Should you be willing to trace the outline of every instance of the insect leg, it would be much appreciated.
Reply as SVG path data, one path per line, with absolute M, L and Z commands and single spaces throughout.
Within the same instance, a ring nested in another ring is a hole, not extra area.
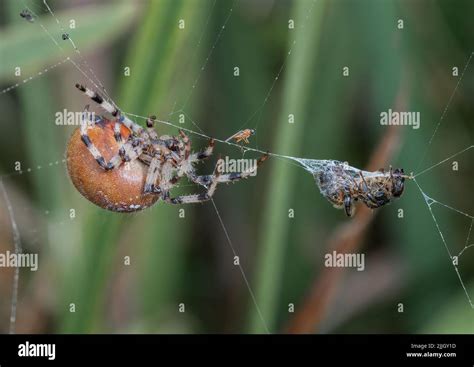
M 365 187 L 363 189 L 364 191 L 368 191 L 368 186 L 366 181 L 362 173 L 362 172 L 359 171 L 359 174 Z
M 351 196 L 347 194 L 346 195 L 344 198 L 344 206 L 346 215 L 350 217 L 354 214 L 354 207 Z

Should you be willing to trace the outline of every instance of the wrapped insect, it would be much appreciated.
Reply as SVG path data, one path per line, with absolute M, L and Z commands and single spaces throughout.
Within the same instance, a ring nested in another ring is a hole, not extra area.
M 405 179 L 411 177 L 404 174 L 404 169 L 398 169 L 392 170 L 392 168 L 387 172 L 382 169 L 378 171 L 372 172 L 361 170 L 351 166 L 344 162 L 333 160 L 317 160 L 299 159 L 298 161 L 309 171 L 313 174 L 317 185 L 322 195 L 336 208 L 340 209 L 344 208 L 346 214 L 351 217 L 354 213 L 354 202 L 361 201 L 368 207 L 372 209 L 378 208 L 401 196 L 403 192 Z

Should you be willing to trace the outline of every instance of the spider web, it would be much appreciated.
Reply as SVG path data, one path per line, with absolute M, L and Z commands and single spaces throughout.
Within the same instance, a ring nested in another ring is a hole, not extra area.
M 469 67 L 474 53 L 471 54 L 448 101 L 429 141 L 417 167 L 418 172 L 413 175 L 413 181 L 417 187 L 429 211 L 436 229 L 445 247 L 470 306 L 474 308 L 472 300 L 463 281 L 457 265 L 452 262 L 454 256 L 461 257 L 465 251 L 474 245 L 469 243 L 474 219 L 472 214 L 466 213 L 439 201 L 428 195 L 422 188 L 416 179 L 456 157 L 471 150 L 474 146 L 469 146 L 424 169 L 419 169 L 424 161 L 441 124 L 445 119 L 450 105 Z M 216 47 L 225 35 L 225 30 L 239 1 L 234 0 L 231 5 L 204 61 L 197 75 L 193 80 L 189 93 L 186 97 L 182 106 L 176 110 L 176 101 L 169 116 L 182 112 L 198 131 L 180 126 L 165 119 L 155 120 L 162 124 L 183 130 L 193 135 L 208 139 L 213 137 L 217 143 L 225 144 L 240 149 L 243 153 L 252 152 L 267 154 L 275 158 L 301 167 L 313 176 L 321 170 L 323 160 L 297 157 L 270 152 L 256 147 L 242 146 L 226 139 L 226 137 L 218 138 L 204 132 L 197 122 L 192 119 L 185 110 L 200 81 L 203 73 L 206 69 Z M 46 10 L 55 20 L 58 28 L 63 35 L 67 32 L 46 0 L 42 0 L 42 6 L 35 4 L 35 10 L 31 4 L 23 1 L 23 7 L 31 11 L 36 17 L 35 22 L 51 40 L 64 54 L 64 58 L 31 76 L 2 90 L 0 94 L 5 94 L 32 81 L 60 67 L 68 62 L 115 106 L 120 109 L 84 57 L 70 35 L 68 39 L 70 46 L 75 53 L 72 57 L 57 41 L 53 35 L 59 33 L 47 29 L 41 22 L 37 12 Z M 437 218 L 432 210 L 434 206 L 449 210 L 470 219 L 470 225 L 464 248 L 456 256 L 450 248 L 441 229 Z M 44 163 L 33 168 L 28 168 L 24 171 L 7 173 L 0 176 L 0 187 L 7 206 L 12 228 L 15 253 L 22 253 L 20 235 L 8 194 L 3 183 L 3 178 L 29 173 L 48 167 L 57 167 L 66 163 L 65 158 Z M 292 52 L 297 43 L 295 38 L 289 45 L 287 53 L 262 102 L 258 107 L 245 121 L 242 126 L 246 126 L 256 117 L 255 129 L 259 126 L 265 108 Z M 17 266 L 14 275 L 12 289 L 10 328 L 11 333 L 15 333 L 16 311 L 20 270 Z M 266 331 L 269 331 L 256 300 L 254 293 L 243 267 L 239 264 L 241 274 L 257 312 Z M 235 257 L 237 254 L 233 242 L 218 208 L 213 198 L 212 204 L 229 246 Z M 206 21 L 192 55 L 192 60 L 194 60 L 207 28 L 217 0 L 215 0 L 212 5 Z M 318 0 L 313 0 L 300 27 L 304 28 L 311 15 L 315 4 Z M 126 115 L 137 119 L 146 120 L 147 117 L 133 112 L 121 111 Z

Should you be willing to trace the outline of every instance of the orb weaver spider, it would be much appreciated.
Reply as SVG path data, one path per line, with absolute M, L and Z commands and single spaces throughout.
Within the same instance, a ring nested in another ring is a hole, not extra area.
M 109 119 L 103 116 L 92 118 L 87 105 L 82 115 L 81 127 L 74 132 L 68 144 L 67 156 L 68 171 L 74 185 L 83 196 L 102 208 L 119 212 L 131 212 L 144 209 L 152 205 L 159 199 L 171 204 L 185 204 L 206 202 L 211 199 L 218 184 L 234 182 L 255 175 L 257 167 L 268 158 L 267 154 L 260 157 L 255 166 L 244 171 L 224 174 L 215 168 L 213 173 L 208 175 L 198 175 L 195 170 L 195 164 L 211 156 L 215 145 L 214 139 L 210 139 L 207 146 L 202 151 L 192 152 L 191 140 L 181 129 L 178 136 L 158 135 L 154 128 L 156 117 L 150 116 L 146 121 L 146 129 L 131 120 L 96 92 L 80 84 L 75 84 L 77 88 L 100 106 L 103 110 L 112 115 L 114 119 Z M 171 197 L 170 191 L 183 177 L 187 177 L 192 182 L 202 186 L 206 189 L 203 193 Z

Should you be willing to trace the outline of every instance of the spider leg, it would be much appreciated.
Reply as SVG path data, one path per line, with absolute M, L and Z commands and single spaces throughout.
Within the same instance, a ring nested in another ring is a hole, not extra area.
M 212 174 L 210 175 L 198 175 L 193 171 L 189 172 L 187 172 L 186 175 L 191 182 L 198 184 L 202 186 L 206 187 L 212 182 L 213 178 L 214 178 Z
M 103 170 L 111 170 L 120 165 L 121 161 L 129 161 L 138 157 L 141 153 L 141 147 L 132 140 L 130 140 L 120 146 L 119 153 L 113 156 L 108 163 L 93 143 L 87 133 L 88 128 L 94 126 L 95 122 L 91 121 L 88 108 L 90 106 L 86 106 L 82 115 L 80 133 L 81 131 L 81 139 L 84 143 L 91 154 Z
M 123 141 L 121 130 L 122 123 L 117 120 L 116 121 L 114 124 L 114 137 L 117 143 L 121 146 L 121 144 Z
M 159 137 L 154 127 L 156 116 L 149 116 L 146 122 L 147 128 L 147 133 L 151 140 L 151 144 L 155 151 L 159 153 L 166 158 L 173 155 L 177 158 L 177 154 L 169 149 L 167 146 L 167 141 L 168 137 L 166 136 Z
M 101 95 L 94 91 L 78 83 L 77 83 L 75 87 L 85 94 L 91 99 L 98 104 L 107 112 L 118 119 L 122 123 L 128 128 L 134 132 L 134 133 L 139 134 L 143 131 L 142 127 L 131 120 L 127 117 L 121 114 L 119 110 L 110 103 L 104 99 Z
M 141 144 L 142 141 L 133 137 L 127 141 L 119 150 L 118 156 L 120 156 L 124 162 L 128 162 L 137 159 L 143 152 L 143 148 Z
M 119 166 L 123 162 L 129 162 L 134 160 L 138 158 L 142 153 L 142 147 L 133 140 L 129 140 L 124 144 L 123 144 L 118 153 L 112 157 L 106 165 L 106 170 L 110 170 L 115 168 Z
M 173 163 L 171 159 L 165 159 L 164 163 L 161 165 L 160 178 L 160 183 L 157 190 L 158 191 L 162 193 L 166 196 L 166 195 L 172 187 L 173 185 L 174 172 L 173 168 Z
M 141 161 L 146 165 L 149 166 L 151 163 L 152 158 L 153 160 L 153 156 L 148 153 L 142 152 L 142 154 L 137 158 Z
M 180 196 L 173 198 L 169 198 L 169 192 L 166 192 L 163 196 L 163 200 L 172 204 L 185 204 L 205 202 L 211 199 L 216 189 L 218 184 L 232 182 L 245 178 L 252 174 L 261 163 L 267 159 L 268 155 L 265 155 L 258 159 L 256 166 L 239 173 L 233 173 L 221 175 L 218 168 L 219 164 L 216 165 L 213 175 L 201 175 L 199 176 L 195 174 L 194 170 L 189 171 L 185 171 L 186 176 L 193 182 L 206 187 L 207 191 L 203 193 L 199 194 Z
M 198 194 L 185 195 L 172 198 L 169 196 L 169 192 L 164 193 L 162 197 L 167 202 L 173 204 L 182 204 L 201 203 L 210 200 L 214 194 L 216 189 L 219 182 L 218 180 L 220 176 L 217 164 L 213 175 L 209 175 L 212 177 L 210 184 L 207 186 L 207 190 L 205 192 Z
M 116 141 L 119 148 L 119 152 L 122 152 L 121 155 L 124 156 L 124 150 L 128 150 L 130 149 L 128 146 L 124 148 L 124 142 L 121 130 L 123 124 L 123 126 L 125 126 L 121 120 L 120 119 L 116 119 L 114 123 L 113 132 L 114 130 L 114 137 Z M 133 135 L 129 135 L 128 139 L 130 140 L 135 138 L 136 139 Z
M 254 166 L 248 169 L 241 172 L 234 172 L 226 174 L 223 174 L 218 177 L 218 182 L 221 183 L 225 183 L 234 182 L 243 179 L 248 178 L 250 175 L 255 174 L 257 167 L 261 165 L 268 157 L 268 153 L 259 158 Z
M 123 138 L 121 132 L 121 128 L 122 124 L 118 119 L 114 124 L 114 137 L 117 143 L 120 152 L 111 158 L 108 164 L 108 169 L 112 169 L 118 166 L 123 162 L 128 162 L 134 159 L 138 158 L 139 155 L 141 155 L 141 151 L 135 152 L 135 148 L 134 144 L 133 137 L 129 138 L 124 144 Z
M 257 160 L 256 166 L 242 172 L 233 173 L 225 174 L 221 174 L 217 177 L 218 183 L 225 183 L 234 182 L 246 178 L 251 175 L 255 173 L 256 168 L 263 162 L 267 159 L 268 155 L 265 155 Z M 213 175 L 197 175 L 194 170 L 184 171 L 189 180 L 199 185 L 207 187 L 214 179 Z
M 215 140 L 211 138 L 209 141 L 208 146 L 203 150 L 199 152 L 194 153 L 190 155 L 190 161 L 192 162 L 205 159 L 212 155 L 215 144 Z
M 159 177 L 160 167 L 161 167 L 161 163 L 158 157 L 154 156 L 151 160 L 149 168 L 147 173 L 146 180 L 144 188 L 144 193 L 160 192 L 158 188 L 156 188 L 155 184 L 157 181 Z
M 206 156 L 198 159 L 198 154 L 202 154 L 202 152 L 191 155 L 191 142 L 188 136 L 183 130 L 179 130 L 179 132 L 181 139 L 179 142 L 180 151 L 178 163 L 178 167 L 177 174 L 179 178 L 183 177 L 186 173 L 187 176 L 190 172 L 194 172 L 193 168 L 192 163 L 200 159 L 208 158 L 207 157 L 212 154 L 212 150 L 214 146 L 214 142 L 212 138 L 210 141 L 210 145 L 203 152 L 209 151 L 204 155 Z
M 88 135 L 87 130 L 95 125 L 95 121 L 90 120 L 89 108 L 89 104 L 84 109 L 81 120 L 81 125 L 80 129 L 81 139 L 91 154 L 97 162 L 102 168 L 106 170 L 110 169 L 108 164 L 102 155 L 97 148 L 93 143 Z
M 96 122 L 90 118 L 92 114 L 89 113 L 89 109 L 90 105 L 86 105 L 83 111 L 81 118 L 81 135 L 83 135 L 87 133 L 87 129 L 91 127 L 95 126 Z
M 207 188 L 206 192 L 199 194 L 185 195 L 172 198 L 170 197 L 168 187 L 162 190 L 162 199 L 168 203 L 175 204 L 182 204 L 199 203 L 207 201 L 211 199 L 219 183 L 227 183 L 246 178 L 255 172 L 257 167 L 268 158 L 268 154 L 266 154 L 257 160 L 257 164 L 249 169 L 239 173 L 233 173 L 221 175 L 219 168 L 219 163 L 217 163 L 213 175 L 203 175 L 199 176 L 191 169 L 181 171 L 181 175 L 185 174 L 192 182 L 199 184 Z M 172 186 L 180 177 L 179 175 L 167 180 Z
M 156 119 L 156 116 L 152 115 L 154 116 L 149 116 L 149 117 L 146 122 L 147 128 L 147 133 L 149 134 L 150 138 L 154 140 L 158 140 L 159 138 L 157 133 L 154 128 L 154 124 Z
M 181 137 L 184 144 L 184 159 L 186 160 L 189 158 L 191 150 L 191 142 L 189 138 L 184 132 L 183 130 L 179 130 L 179 133 Z

